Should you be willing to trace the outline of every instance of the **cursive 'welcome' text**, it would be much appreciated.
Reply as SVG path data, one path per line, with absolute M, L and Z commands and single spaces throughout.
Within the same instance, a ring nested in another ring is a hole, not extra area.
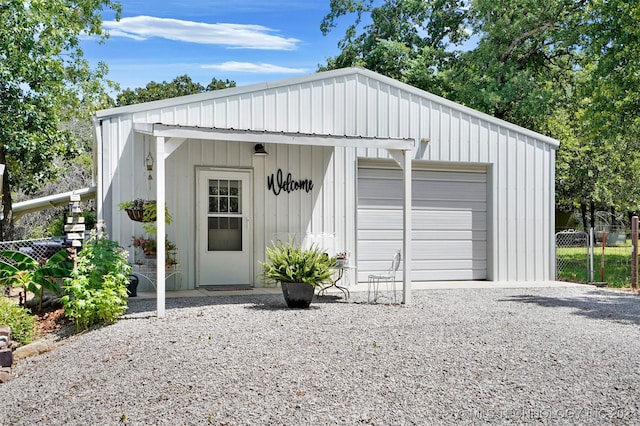
M 292 191 L 303 190 L 309 193 L 313 188 L 313 183 L 311 179 L 304 179 L 294 180 L 291 173 L 287 173 L 286 179 L 284 178 L 282 170 L 278 169 L 277 173 L 267 177 L 267 181 L 268 189 L 272 191 L 277 196 L 283 191 L 290 194 Z

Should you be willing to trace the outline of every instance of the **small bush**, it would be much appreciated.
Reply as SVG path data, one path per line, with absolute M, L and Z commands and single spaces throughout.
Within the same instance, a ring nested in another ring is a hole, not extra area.
M 126 251 L 119 246 L 117 242 L 108 239 L 103 236 L 94 235 L 85 244 L 78 256 L 77 267 L 71 274 L 70 278 L 66 279 L 64 288 L 67 294 L 61 298 L 65 311 L 65 315 L 75 323 L 78 331 L 84 330 L 94 325 L 105 325 L 115 323 L 126 310 L 128 297 L 127 288 L 131 268 L 128 262 Z
M 17 305 L 5 297 L 0 295 L 0 324 L 5 324 L 9 325 L 11 329 L 12 339 L 24 345 L 29 343 L 34 339 L 35 335 L 36 320 L 27 309 Z

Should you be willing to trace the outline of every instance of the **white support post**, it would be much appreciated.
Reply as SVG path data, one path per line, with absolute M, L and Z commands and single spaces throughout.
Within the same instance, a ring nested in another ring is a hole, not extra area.
M 411 274 L 412 252 L 411 248 L 412 242 L 412 150 L 403 150 L 403 177 L 404 193 L 403 216 L 403 304 L 408 305 L 411 303 Z
M 157 317 L 162 319 L 165 315 L 165 260 L 166 233 L 165 210 L 166 199 L 165 188 L 165 155 L 164 151 L 165 137 L 156 137 L 157 178 L 156 188 L 157 218 L 156 216 L 157 232 L 157 253 L 156 266 L 157 279 L 156 283 L 157 297 Z

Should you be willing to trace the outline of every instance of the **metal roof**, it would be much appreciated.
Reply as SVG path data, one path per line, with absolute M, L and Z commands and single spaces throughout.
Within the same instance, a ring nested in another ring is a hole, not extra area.
M 101 119 L 120 115 L 124 115 L 156 109 L 176 106 L 226 97 L 284 87 L 296 84 L 302 84 L 323 81 L 329 81 L 337 77 L 342 77 L 352 75 L 359 75 L 382 83 L 451 109 L 499 126 L 544 142 L 555 147 L 559 146 L 559 142 L 552 138 L 481 112 L 449 100 L 361 67 L 352 67 L 316 73 L 306 76 L 219 90 L 203 93 L 119 107 L 97 111 L 96 118 Z

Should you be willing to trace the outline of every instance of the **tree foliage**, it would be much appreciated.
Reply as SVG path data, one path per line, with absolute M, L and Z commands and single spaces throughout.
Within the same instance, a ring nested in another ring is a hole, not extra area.
M 114 10 L 118 19 L 120 10 L 119 4 L 111 0 L 77 0 L 73 2 L 62 0 L 5 0 L 0 3 L 0 163 L 6 164 L 3 193 L 4 215 L 1 225 L 0 233 L 3 238 L 10 234 L 12 189 L 21 189 L 31 193 L 45 181 L 53 178 L 61 172 L 53 159 L 60 158 L 72 158 L 77 152 L 77 145 L 71 131 L 61 124 L 90 111 L 90 107 L 106 97 L 103 84 L 107 69 L 105 64 L 99 64 L 94 70 L 84 58 L 79 43 L 82 36 L 96 36 L 104 40 L 106 35 L 102 27 L 102 12 L 106 9 Z
M 469 36 L 465 29 L 469 17 L 463 0 L 436 0 L 432 1 L 412 0 L 388 0 L 379 6 L 373 6 L 373 0 L 331 0 L 331 11 L 322 21 L 321 30 L 325 35 L 337 26 L 337 21 L 344 16 L 353 16 L 356 21 L 347 28 L 344 38 L 339 42 L 341 53 L 334 58 L 330 58 L 322 69 L 332 69 L 353 66 L 361 66 L 399 80 L 436 93 L 441 93 L 441 83 L 437 81 L 438 75 L 437 70 L 445 67 L 455 57 L 455 53 L 446 49 L 450 46 L 464 42 Z M 368 17 L 369 22 L 359 31 L 364 17 Z
M 194 94 L 237 86 L 235 81 L 225 80 L 219 80 L 214 77 L 206 87 L 192 80 L 188 75 L 177 76 L 172 82 L 163 81 L 161 84 L 154 81 L 149 82 L 144 88 L 126 89 L 119 93 L 116 98 L 117 106 L 121 106 L 169 98 Z

